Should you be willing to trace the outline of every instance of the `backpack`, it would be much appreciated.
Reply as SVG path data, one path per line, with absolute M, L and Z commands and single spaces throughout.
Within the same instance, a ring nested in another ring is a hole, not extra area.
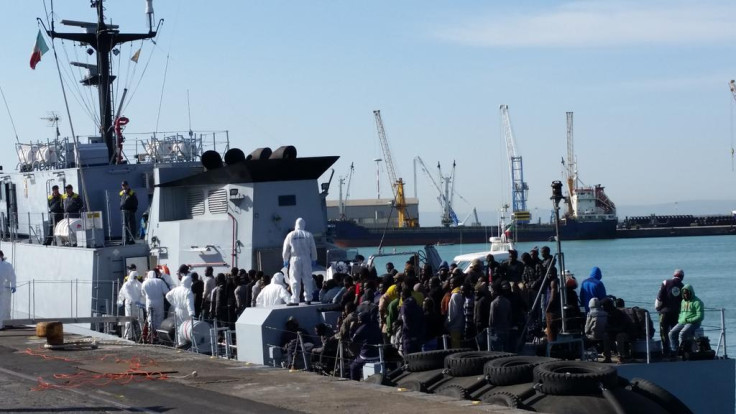
M 650 316 L 645 309 L 637 307 L 633 307 L 631 308 L 624 308 L 623 310 L 630 322 L 632 327 L 632 339 L 638 340 L 642 340 L 646 338 L 652 339 L 654 334 L 654 327 Z M 648 318 L 649 332 L 646 332 L 646 322 Z

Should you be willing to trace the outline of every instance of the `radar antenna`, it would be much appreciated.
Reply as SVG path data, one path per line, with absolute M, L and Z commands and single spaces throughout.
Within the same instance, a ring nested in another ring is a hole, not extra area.
M 61 136 L 60 135 L 59 125 L 61 118 L 57 112 L 53 111 L 49 111 L 46 117 L 41 117 L 42 120 L 46 120 L 48 122 L 48 126 L 53 127 L 55 130 L 56 137 L 57 139 Z

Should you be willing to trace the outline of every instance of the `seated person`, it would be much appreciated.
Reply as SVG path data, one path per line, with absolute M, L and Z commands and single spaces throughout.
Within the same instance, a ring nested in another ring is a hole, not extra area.
M 383 338 L 380 329 L 376 320 L 372 318 L 370 314 L 364 312 L 358 315 L 359 325 L 351 339 L 351 347 L 353 351 L 357 356 L 350 365 L 350 378 L 359 382 L 362 376 L 362 370 L 365 363 L 371 360 L 378 360 L 379 356 L 379 351 L 377 346 L 383 344 Z
M 321 323 L 315 326 L 314 330 L 318 340 L 318 344 L 311 351 L 312 355 L 311 359 L 313 366 L 319 365 L 323 371 L 330 371 L 334 365 L 337 354 L 338 342 L 334 335 L 334 330 L 325 324 Z
M 284 366 L 290 369 L 296 369 L 300 363 L 303 365 L 304 359 L 298 356 L 299 353 L 310 353 L 314 347 L 314 343 L 312 338 L 304 329 L 299 327 L 298 321 L 292 315 L 287 321 L 285 325 L 285 330 L 281 337 L 282 350 L 287 356 Z M 301 336 L 301 344 L 298 337 Z M 307 365 L 304 369 L 310 369 Z
M 602 342 L 604 349 L 604 362 L 611 362 L 611 357 L 610 344 L 607 333 L 608 315 L 606 311 L 602 309 L 598 298 L 594 297 L 589 300 L 589 308 L 590 310 L 587 316 L 584 332 L 585 334 L 586 342 L 591 342 L 595 343 Z

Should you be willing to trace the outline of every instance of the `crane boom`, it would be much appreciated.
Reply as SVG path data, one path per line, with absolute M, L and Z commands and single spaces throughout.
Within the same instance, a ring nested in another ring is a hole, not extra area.
M 577 169 L 574 150 L 573 121 L 573 112 L 566 112 L 567 132 L 567 151 L 566 178 L 568 189 L 568 196 L 572 199 L 577 179 Z M 568 213 L 571 217 L 573 213 L 572 203 L 567 203 L 568 207 Z
M 507 151 L 511 175 L 512 195 L 512 218 L 519 223 L 528 223 L 531 219 L 531 215 L 527 208 L 526 202 L 527 200 L 528 186 L 523 177 L 523 161 L 521 156 L 517 154 L 516 146 L 510 120 L 509 114 L 508 105 L 500 105 L 500 111 Z
M 404 183 L 401 177 L 397 178 L 396 172 L 381 116 L 380 110 L 373 110 L 379 139 L 384 157 L 384 161 L 389 179 L 392 185 L 392 190 L 394 198 L 394 204 L 398 214 L 398 223 L 399 227 L 418 227 L 418 220 L 410 217 L 408 213 L 404 191 Z

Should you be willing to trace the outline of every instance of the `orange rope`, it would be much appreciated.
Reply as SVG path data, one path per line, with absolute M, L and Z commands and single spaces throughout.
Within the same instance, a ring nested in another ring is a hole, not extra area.
M 52 389 L 78 388 L 83 386 L 102 387 L 112 384 L 124 385 L 133 382 L 141 382 L 155 380 L 164 380 L 169 379 L 168 375 L 157 371 L 147 371 L 146 368 L 158 366 L 155 360 L 134 355 L 130 360 L 121 359 L 112 354 L 106 354 L 99 358 L 90 358 L 89 361 L 114 361 L 114 363 L 127 365 L 127 368 L 118 373 L 100 374 L 84 371 L 80 371 L 74 374 L 53 374 L 52 377 L 60 383 L 51 383 L 38 376 L 37 386 L 31 389 L 37 391 Z M 51 355 L 41 352 L 35 352 L 29 348 L 23 352 L 30 356 L 40 357 L 45 360 L 57 360 L 74 363 L 80 363 L 85 361 Z

